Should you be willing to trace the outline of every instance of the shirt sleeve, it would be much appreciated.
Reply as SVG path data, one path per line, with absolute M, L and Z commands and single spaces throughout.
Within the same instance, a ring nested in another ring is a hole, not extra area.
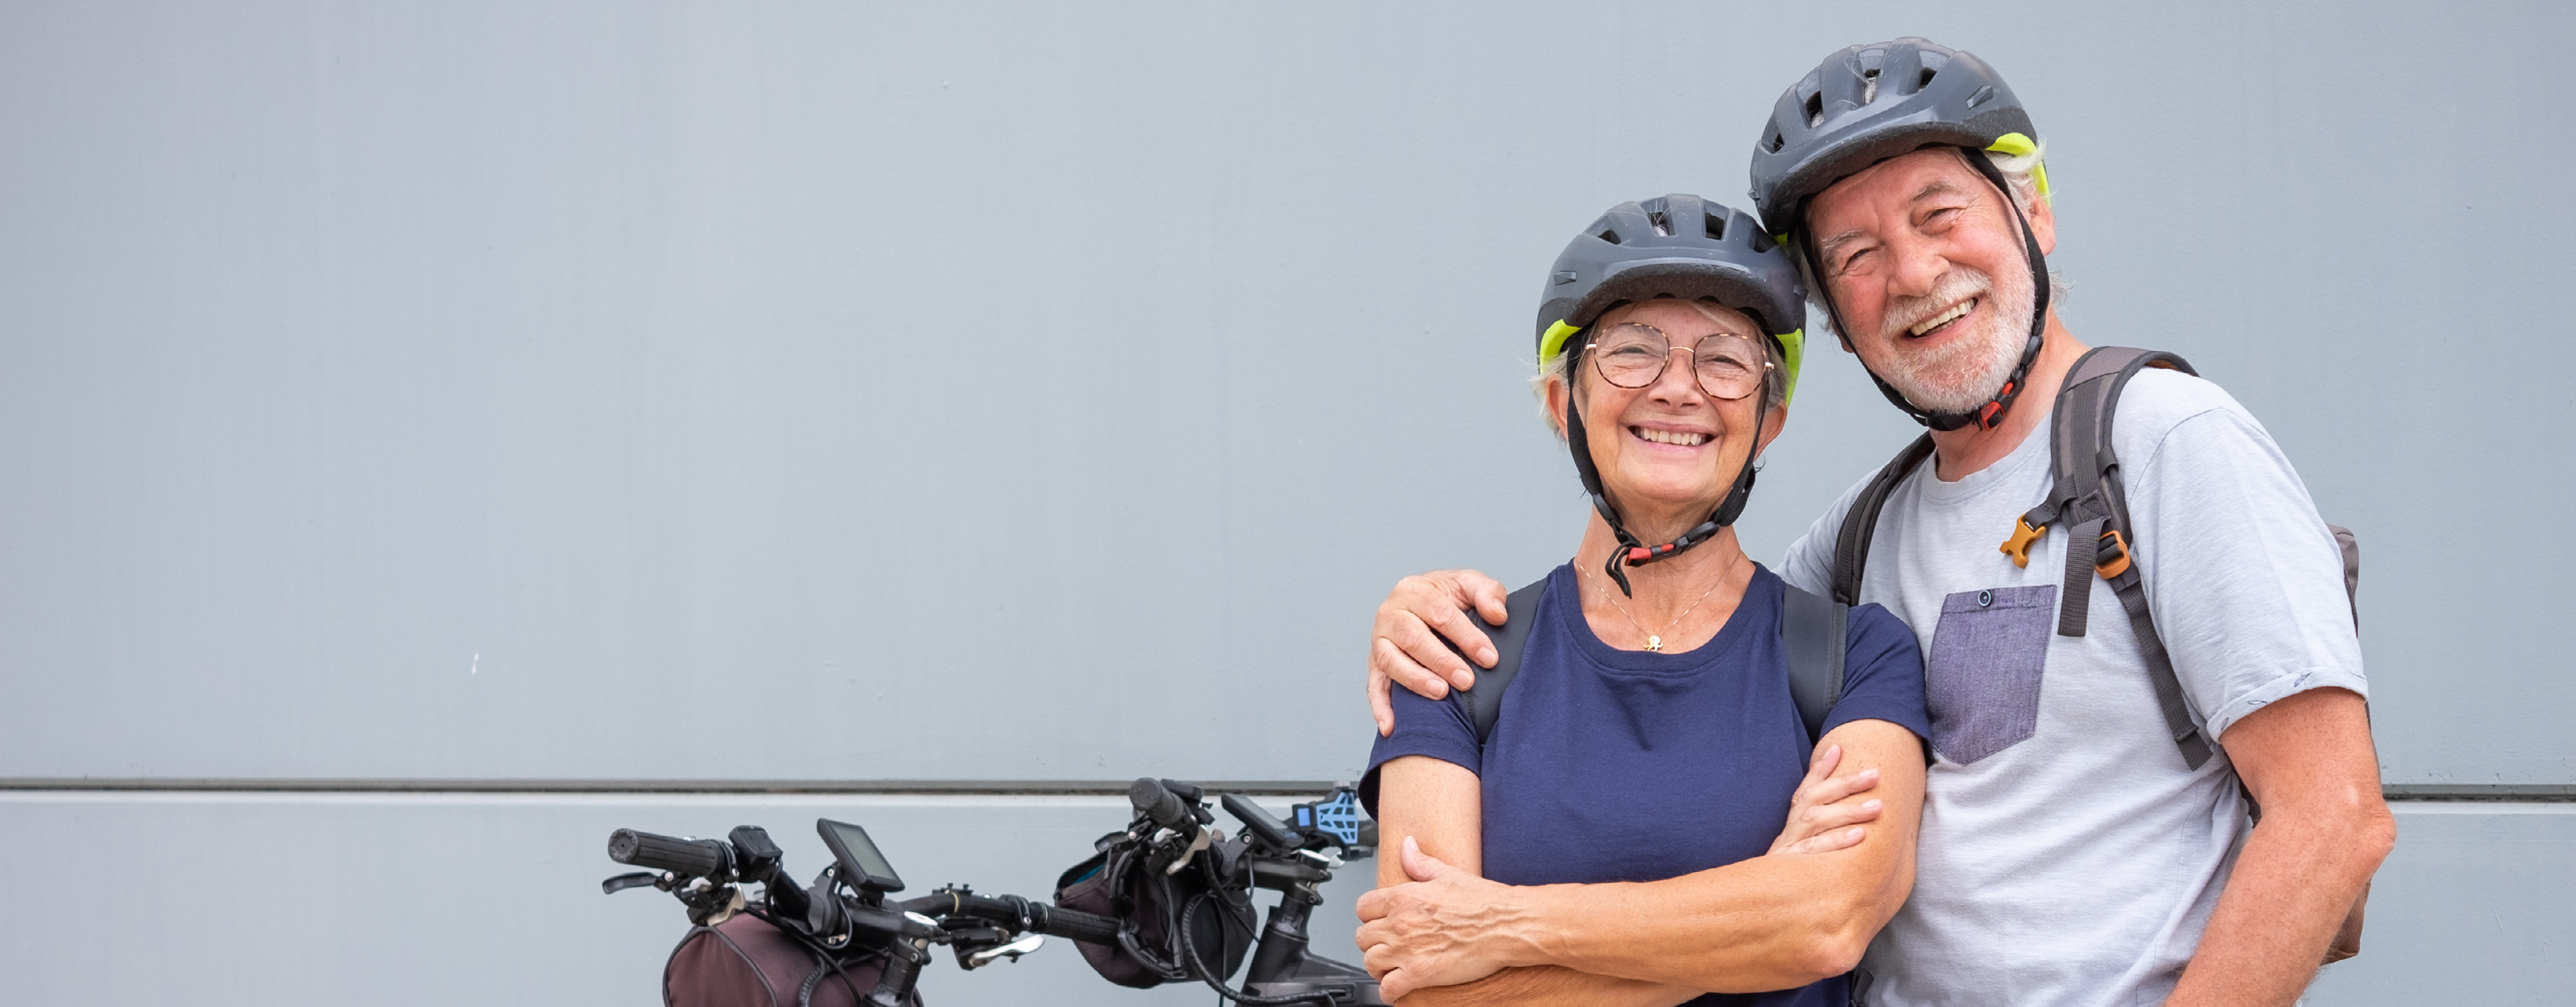
M 1844 690 L 1824 721 L 1823 734 L 1852 721 L 1872 719 L 1895 723 L 1928 741 L 1930 732 L 1921 653 L 1912 629 L 1879 604 L 1866 604 L 1850 609 L 1846 640 L 1846 664 Z
M 1481 775 L 1481 749 L 1463 693 L 1453 689 L 1442 699 L 1432 701 L 1399 686 L 1391 688 L 1395 726 L 1392 732 L 1375 740 L 1366 772 L 1357 789 L 1362 804 L 1375 818 L 1379 768 L 1386 762 L 1407 755 L 1422 755 L 1448 762 Z
M 2357 636 L 2342 574 L 2341 552 L 2298 476 L 2267 432 L 2216 386 L 2204 386 L 2215 403 L 2172 424 L 2124 479 L 2150 611 L 2186 694 L 2213 740 L 2256 709 L 2310 688 L 2339 687 L 2367 696 Z M 2092 619 L 2121 619 L 2121 607 L 2107 584 L 2096 583 Z M 2136 455 L 2121 445 L 2123 462 Z

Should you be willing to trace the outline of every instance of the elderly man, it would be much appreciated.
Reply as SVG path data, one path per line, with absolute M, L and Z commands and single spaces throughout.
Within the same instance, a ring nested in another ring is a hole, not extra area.
M 1857 601 L 1881 603 L 1910 622 L 1923 642 L 1933 732 L 1913 896 L 1868 948 L 1854 987 L 1867 1004 L 2290 1004 L 2300 996 L 2395 836 L 2380 796 L 2360 658 L 2338 548 L 2292 468 L 2260 424 L 2219 387 L 2175 370 L 2141 371 L 2118 399 L 2112 431 L 2146 636 L 2132 630 L 2109 580 L 2065 575 L 2073 533 L 2031 535 L 2021 519 L 2051 503 L 2050 404 L 2085 350 L 2050 307 L 2045 258 L 2056 238 L 2035 129 L 2015 96 L 1982 60 L 1915 38 L 1839 51 L 1782 96 L 1755 146 L 1753 194 L 1768 229 L 1785 237 L 1810 273 L 1811 298 L 1894 404 L 1929 428 L 1929 464 L 1901 465 L 1860 548 Z M 1377 891 L 1361 902 L 1370 964 L 1456 984 L 1511 966 L 1549 965 L 1618 978 L 1608 946 L 1657 925 L 1616 911 L 1640 892 L 1540 893 L 1457 879 L 1455 868 L 1408 858 L 1412 882 Z M 1475 680 L 1435 632 L 1491 667 L 1497 654 L 1464 610 L 1503 622 L 1504 587 L 1473 571 L 1407 577 L 1378 611 L 1370 692 L 1383 731 L 1388 680 L 1432 697 Z M 1831 591 L 1846 515 L 1873 480 L 1864 480 L 1793 544 L 1778 574 L 1807 591 Z M 1869 796 L 1865 776 L 1802 792 L 1799 815 L 1845 823 Z M 2068 600 L 2096 616 L 2066 634 Z M 2160 707 L 2159 676 L 2177 684 Z

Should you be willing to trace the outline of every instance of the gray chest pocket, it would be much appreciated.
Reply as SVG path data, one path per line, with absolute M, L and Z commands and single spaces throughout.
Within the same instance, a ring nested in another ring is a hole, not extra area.
M 2057 585 L 2040 585 L 1953 593 L 1945 598 L 1926 669 L 1926 688 L 1935 752 L 1956 764 L 1971 764 L 2023 741 L 2034 734 L 2043 672 L 2052 626 Z

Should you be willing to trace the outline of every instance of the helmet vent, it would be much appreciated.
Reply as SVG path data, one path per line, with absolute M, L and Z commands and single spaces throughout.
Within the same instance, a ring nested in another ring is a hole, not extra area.
M 1712 214 L 1704 215 L 1706 237 L 1712 240 L 1724 240 L 1727 223 L 1725 218 Z
M 1595 236 L 1606 242 L 1615 245 L 1622 244 L 1621 237 L 1614 228 L 1606 228 Z
M 1823 105 L 1821 91 L 1807 96 L 1804 105 L 1804 109 L 1807 120 L 1807 124 L 1811 129 L 1820 127 L 1823 122 Z
M 1968 99 L 1966 107 L 1972 109 L 1994 98 L 1995 89 L 1989 85 L 1981 88 Z
M 1880 68 L 1872 67 L 1864 70 L 1862 74 L 1863 82 L 1863 89 L 1861 104 L 1866 105 L 1873 103 L 1877 95 L 1880 82 Z
M 1919 78 L 1916 85 L 1916 90 L 1919 91 L 1929 85 L 1938 73 L 1937 67 L 1925 66 L 1919 71 Z
M 1783 133 L 1775 131 L 1768 141 L 1768 148 L 1771 153 L 1779 153 L 1785 145 L 1785 137 Z
M 1673 232 L 1668 215 L 1662 210 L 1648 212 L 1648 220 L 1658 236 L 1671 236 Z

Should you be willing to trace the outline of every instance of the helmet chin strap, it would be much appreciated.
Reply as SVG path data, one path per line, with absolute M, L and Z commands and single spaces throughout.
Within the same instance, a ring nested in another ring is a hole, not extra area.
M 1732 487 L 1710 518 L 1669 543 L 1649 546 L 1627 530 L 1609 498 L 1589 451 L 1586 430 L 1568 384 L 1566 434 L 1579 475 L 1590 500 L 1621 546 L 1605 563 L 1604 570 L 1625 596 L 1633 598 L 1633 590 L 1623 568 L 1671 558 L 1713 537 L 1735 521 L 1746 504 L 1757 473 L 1755 462 L 1760 451 L 1762 428 L 1768 412 L 1758 401 L 1752 446 Z
M 1863 367 L 1886 398 L 1915 421 L 1935 431 L 1950 431 L 1973 425 L 1983 430 L 1998 427 L 2025 386 L 2027 375 L 2044 345 L 2045 322 L 2050 302 L 2050 285 L 2042 251 L 2003 174 L 1981 152 L 1965 151 L 1966 160 L 1997 189 L 2012 212 L 2023 237 L 2033 285 L 2033 312 L 2026 344 L 2012 372 L 1984 404 L 1968 412 L 1934 412 L 1918 407 L 1864 362 Z M 1824 283 L 1825 274 L 1804 220 L 1803 204 L 1798 214 L 1798 245 L 1818 286 L 1817 297 L 1824 304 L 1831 323 L 1849 348 L 1850 332 Z

